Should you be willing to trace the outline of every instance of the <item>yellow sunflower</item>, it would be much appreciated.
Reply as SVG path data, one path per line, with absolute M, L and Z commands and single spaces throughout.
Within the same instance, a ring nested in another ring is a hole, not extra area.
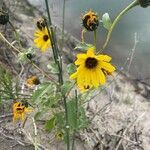
M 31 112 L 32 110 L 31 109 L 26 107 L 22 102 L 15 102 L 13 105 L 13 122 L 17 121 L 15 120 L 20 120 L 24 121 L 25 115 L 27 112 Z
M 85 91 L 93 87 L 98 88 L 99 84 L 104 85 L 106 81 L 106 76 L 110 74 L 116 70 L 114 66 L 110 64 L 111 58 L 110 56 L 106 55 L 95 55 L 94 50 L 93 48 L 89 48 L 86 54 L 79 54 L 77 55 L 77 59 L 74 64 L 78 66 L 77 71 L 70 76 L 71 79 L 75 79 L 77 80 L 77 84 L 81 91 Z
M 47 28 L 45 27 L 40 30 L 40 28 L 39 30 L 38 28 L 34 35 L 35 37 L 34 42 L 38 48 L 40 48 L 42 52 L 44 52 L 49 48 L 51 47 L 51 42 L 49 37 Z

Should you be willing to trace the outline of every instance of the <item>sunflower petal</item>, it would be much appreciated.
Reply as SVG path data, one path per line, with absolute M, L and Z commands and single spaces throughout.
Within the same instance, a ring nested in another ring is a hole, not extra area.
M 83 59 L 78 59 L 75 61 L 75 65 L 79 65 L 84 64 L 85 60 Z
M 94 57 L 95 56 L 94 51 L 94 49 L 93 48 L 89 48 L 87 51 L 87 57 Z
M 98 88 L 99 83 L 96 72 L 95 71 L 91 71 L 90 73 L 91 79 L 91 81 L 94 87 Z
M 109 63 L 105 62 L 101 62 L 101 68 L 105 69 L 106 70 L 111 73 L 112 72 L 116 70 L 116 68 L 112 65 Z
M 70 75 L 70 79 L 74 79 L 77 78 L 78 73 L 76 72 Z
M 104 74 L 100 69 L 99 71 L 99 75 L 98 73 L 99 79 L 99 81 L 101 85 L 104 85 L 106 81 L 106 78 Z
M 77 58 L 80 59 L 81 58 L 82 59 L 86 59 L 87 58 L 86 54 L 77 54 Z
M 97 58 L 97 59 L 101 61 L 103 61 L 110 62 L 112 58 L 110 56 L 106 55 L 99 55 L 95 57 Z

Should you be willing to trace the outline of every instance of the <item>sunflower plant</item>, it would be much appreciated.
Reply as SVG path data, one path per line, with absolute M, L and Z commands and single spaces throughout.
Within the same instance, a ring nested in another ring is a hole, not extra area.
M 50 118 L 46 121 L 45 128 L 48 132 L 55 131 L 57 136 L 55 137 L 62 136 L 58 139 L 64 139 L 67 144 L 67 149 L 70 149 L 71 140 L 74 144 L 75 135 L 82 129 L 86 128 L 90 123 L 87 118 L 85 110 L 83 106 L 86 100 L 85 99 L 90 97 L 90 92 L 97 89 L 105 84 L 108 76 L 112 74 L 116 70 L 115 66 L 111 64 L 111 57 L 107 55 L 102 54 L 98 54 L 99 52 L 96 45 L 90 44 L 82 41 L 77 45 L 75 49 L 83 53 L 77 54 L 75 62 L 67 65 L 67 72 L 70 79 L 64 78 L 63 62 L 62 63 L 61 55 L 63 48 L 58 46 L 56 38 L 56 34 L 53 29 L 48 27 L 52 27 L 52 23 L 48 5 L 47 0 L 46 1 L 46 6 L 48 14 L 48 19 L 44 18 L 37 22 L 37 31 L 35 33 L 36 36 L 34 42 L 37 47 L 44 52 L 46 49 L 51 48 L 53 53 L 54 63 L 49 64 L 47 65 L 48 69 L 53 75 L 58 76 L 58 81 L 54 82 L 50 81 L 41 83 L 37 90 L 36 89 L 32 95 L 32 101 L 39 105 L 39 110 L 36 114 L 35 117 L 37 120 L 43 116 L 44 114 L 49 112 L 51 114 Z M 100 22 L 98 14 L 91 10 L 82 16 L 83 30 L 85 30 L 96 33 Z M 102 22 L 108 26 L 108 19 L 104 19 L 106 20 Z M 51 41 L 45 41 L 45 39 L 49 40 Z M 62 38 L 62 44 L 63 42 L 63 36 Z

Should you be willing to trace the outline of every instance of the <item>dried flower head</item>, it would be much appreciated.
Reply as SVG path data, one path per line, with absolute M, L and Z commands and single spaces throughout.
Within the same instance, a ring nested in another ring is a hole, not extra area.
M 38 77 L 36 76 L 33 76 L 29 77 L 26 81 L 26 85 L 30 88 L 31 88 L 35 85 L 41 84 L 40 83 L 40 81 Z
M 42 31 L 42 29 L 46 27 L 46 23 L 44 18 L 40 18 L 37 22 L 36 24 L 38 29 Z
M 24 121 L 25 115 L 27 112 L 31 112 L 32 110 L 31 109 L 26 107 L 24 104 L 25 103 L 19 102 L 14 102 L 13 107 L 13 122 L 17 121 L 15 120 L 20 120 Z
M 1 10 L 0 11 L 0 24 L 4 25 L 8 23 L 9 21 L 9 17 L 8 13 Z
M 150 6 L 150 0 L 138 0 L 140 5 L 141 5 L 141 7 L 145 8 L 149 6 Z
M 96 13 L 90 10 L 90 11 L 87 12 L 82 18 L 82 22 L 84 27 L 89 31 L 95 31 L 97 28 L 99 24 L 99 19 Z

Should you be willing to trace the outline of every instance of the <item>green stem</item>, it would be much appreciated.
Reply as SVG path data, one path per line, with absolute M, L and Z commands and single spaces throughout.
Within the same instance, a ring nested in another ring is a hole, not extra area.
M 81 34 L 81 42 L 84 43 L 84 33 L 87 31 L 84 29 L 82 29 Z
M 47 11 L 48 19 L 49 23 L 48 21 L 50 28 L 50 29 L 51 30 L 49 31 L 48 25 L 47 26 L 48 33 L 51 41 L 53 54 L 54 56 L 55 63 L 57 63 L 58 56 L 57 53 L 56 42 L 54 36 L 54 32 L 52 27 L 52 23 L 50 13 L 48 2 L 48 0 L 45 0 L 46 9 Z
M 63 99 L 65 110 L 65 114 L 66 122 L 65 126 L 66 130 L 67 146 L 67 150 L 70 150 L 70 128 L 69 130 L 70 126 L 69 123 L 68 110 L 66 98 L 66 96 L 64 96 Z M 63 9 L 62 24 L 62 36 L 61 51 L 60 58 L 61 60 L 62 51 L 63 53 L 64 39 L 64 33 L 65 19 L 65 4 L 66 0 L 64 0 L 63 3 Z M 62 59 L 60 62 L 61 72 L 62 70 Z
M 106 40 L 102 48 L 103 48 L 103 51 L 105 49 L 108 44 L 109 41 L 113 30 L 116 25 L 124 14 L 126 13 L 132 8 L 138 5 L 139 5 L 139 1 L 137 0 L 134 1 L 129 5 L 122 11 L 120 13 L 115 19 L 113 23 L 112 24 L 111 28 L 110 28 L 108 33 L 107 36 Z
M 97 38 L 96 29 L 94 32 L 94 43 L 96 49 L 96 44 Z
M 48 18 L 50 27 L 51 35 L 49 32 L 49 36 L 50 36 L 52 41 L 51 41 L 53 44 L 52 48 L 54 52 L 54 54 L 56 58 L 55 62 L 57 63 L 59 70 L 59 80 L 60 86 L 63 85 L 63 79 L 62 66 L 62 62 L 59 50 L 58 50 L 56 38 L 55 34 L 53 30 L 52 25 L 50 14 L 48 3 L 48 0 L 45 0 L 46 8 L 47 8 Z M 65 124 L 67 139 L 67 150 L 70 150 L 70 130 L 68 115 L 67 102 L 65 94 L 62 98 L 64 103 L 65 115 L 66 122 Z M 63 11 L 65 15 L 65 10 L 63 10 Z M 64 4 L 65 5 L 65 1 Z M 65 8 L 65 6 L 63 7 Z M 63 28 L 62 30 L 64 30 Z
M 64 0 L 63 3 L 63 10 L 62 23 L 62 39 L 61 48 L 61 52 L 59 53 L 60 61 L 60 67 L 59 65 L 60 69 L 62 75 L 62 55 L 64 44 L 64 34 L 65 20 L 65 6 L 66 2 L 65 4 L 66 0 Z M 60 80 L 61 84 L 63 84 L 63 79 Z
M 72 146 L 72 150 L 74 150 L 75 137 L 76 131 L 77 133 L 78 120 L 78 97 L 77 90 L 75 90 L 75 103 L 76 101 L 75 106 L 76 110 L 75 123 L 75 128 L 77 129 L 74 130 L 73 137 Z
M 50 31 L 49 30 L 48 25 L 47 27 L 49 36 L 52 44 L 52 48 L 55 61 L 55 62 L 58 66 L 59 72 L 59 82 L 61 86 L 63 83 L 62 67 L 61 63 L 60 60 L 61 62 L 61 57 L 59 55 L 59 50 L 57 45 L 56 36 L 53 29 L 52 24 L 50 12 L 48 2 L 48 0 L 45 0 L 45 3 L 47 11 L 48 19 L 50 27 Z M 51 31 L 51 34 L 50 32 Z
M 69 123 L 68 110 L 67 103 L 65 95 L 63 98 L 65 110 L 65 117 L 66 121 L 65 128 L 66 132 L 67 146 L 67 150 L 70 150 L 70 128 Z
M 64 41 L 64 33 L 65 19 L 65 4 L 66 0 L 63 0 L 63 10 L 62 23 L 62 42 L 61 51 L 63 51 Z
M 12 23 L 9 21 L 10 26 L 11 26 L 14 31 L 16 38 L 17 41 L 20 47 L 22 47 L 19 37 L 19 35 Z

